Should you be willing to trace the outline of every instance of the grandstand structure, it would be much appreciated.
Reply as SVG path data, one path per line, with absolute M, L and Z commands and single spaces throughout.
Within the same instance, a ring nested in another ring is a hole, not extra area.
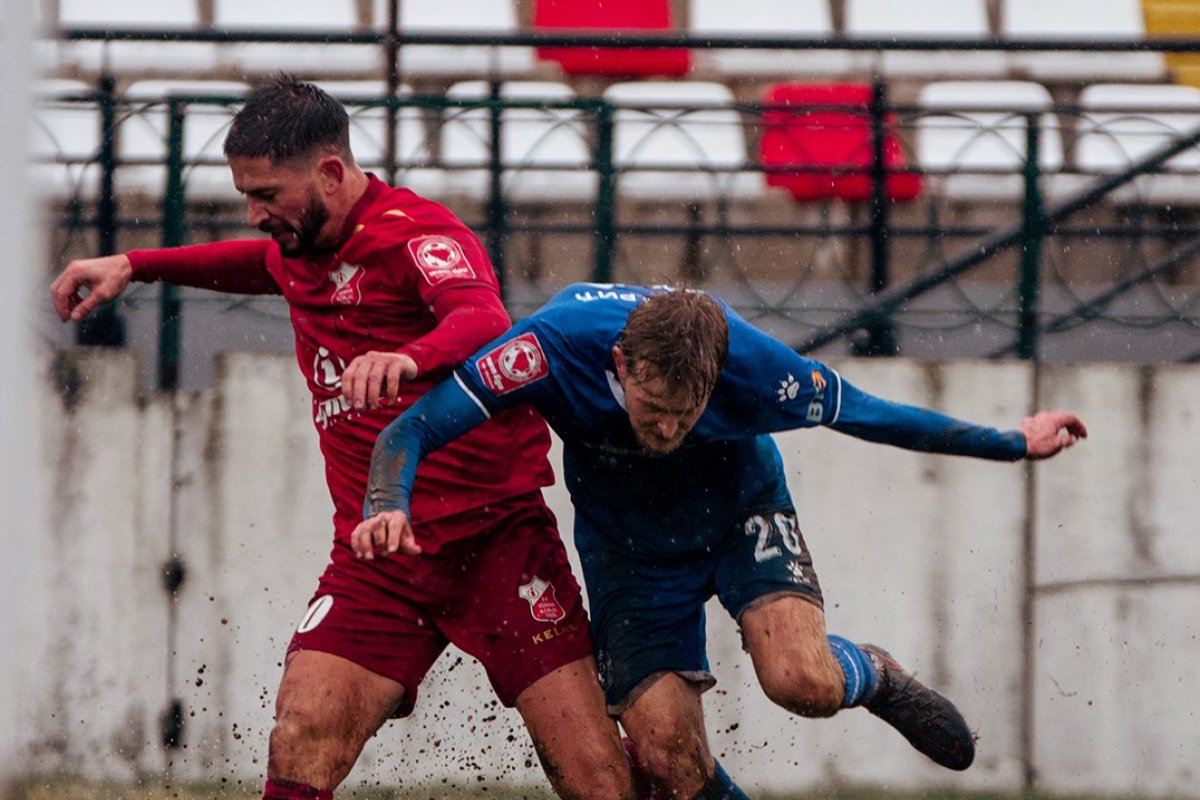
M 1200 213 L 1200 0 L 605 0 L 263 0 L 42 0 L 32 174 L 51 230 L 46 276 L 72 257 L 245 234 L 242 209 L 219 152 L 231 113 L 254 82 L 281 68 L 319 82 L 348 104 L 355 155 L 369 169 L 447 204 L 481 233 L 501 273 L 510 310 L 519 317 L 570 281 L 686 282 L 720 293 L 754 321 L 807 352 L 944 358 L 1014 356 L 1049 361 L 1114 360 L 1145 362 L 1200 360 L 1200 273 L 1195 264 Z M 129 344 L 147 352 L 145 382 L 167 388 L 205 384 L 213 351 L 227 349 L 288 349 L 290 336 L 283 304 L 140 286 L 78 335 L 83 343 Z M 65 334 L 47 320 L 42 335 L 59 342 Z

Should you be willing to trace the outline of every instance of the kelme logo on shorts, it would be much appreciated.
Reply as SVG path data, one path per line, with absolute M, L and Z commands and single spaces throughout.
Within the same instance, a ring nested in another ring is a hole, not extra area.
M 297 629 L 297 633 L 303 634 L 313 630 L 324 620 L 334 603 L 334 598 L 329 595 L 324 595 L 313 601 L 303 617 Z
M 529 603 L 532 616 L 536 620 L 541 622 L 556 623 L 566 616 L 565 611 L 556 598 L 555 591 L 553 585 L 535 576 L 529 583 L 520 586 L 519 595 Z

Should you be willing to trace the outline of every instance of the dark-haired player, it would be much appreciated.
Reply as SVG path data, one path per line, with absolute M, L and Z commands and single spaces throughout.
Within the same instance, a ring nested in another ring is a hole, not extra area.
M 340 104 L 313 85 L 282 76 L 250 96 L 235 118 L 224 145 L 235 185 L 248 203 L 248 222 L 271 237 L 138 252 L 70 262 L 50 288 L 55 307 L 63 320 L 78 320 L 121 293 L 129 281 L 162 281 L 229 292 L 281 294 L 289 302 L 298 362 L 312 393 L 312 409 L 334 507 L 332 557 L 288 650 L 270 743 L 266 798 L 330 797 L 382 722 L 411 712 L 423 676 L 449 642 L 482 661 L 499 699 L 518 708 L 555 790 L 566 799 L 629 800 L 634 789 L 615 726 L 605 712 L 580 592 L 540 488 L 551 482 L 546 425 L 528 408 L 502 413 L 426 461 L 416 479 L 416 536 L 424 555 L 365 561 L 354 557 L 349 538 L 361 514 L 371 450 L 378 433 L 456 364 L 510 326 L 491 265 L 478 239 L 446 208 L 362 172 L 350 152 L 347 114 Z

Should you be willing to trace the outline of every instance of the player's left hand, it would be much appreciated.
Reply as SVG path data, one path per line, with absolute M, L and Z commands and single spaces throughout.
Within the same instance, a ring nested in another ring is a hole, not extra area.
M 398 552 L 404 555 L 418 555 L 423 551 L 417 542 L 407 515 L 401 511 L 383 511 L 365 520 L 357 525 L 351 536 L 351 547 L 358 558 L 372 560 L 378 554 L 384 557 Z
M 1022 420 L 1018 428 L 1025 435 L 1027 450 L 1026 459 L 1037 460 L 1048 458 L 1075 444 L 1079 439 L 1086 438 L 1087 430 L 1082 421 L 1073 413 L 1061 411 L 1042 411 Z
M 354 410 L 373 409 L 396 402 L 399 396 L 401 383 L 417 376 L 418 366 L 410 356 L 391 352 L 370 351 L 353 359 L 342 375 L 342 393 Z

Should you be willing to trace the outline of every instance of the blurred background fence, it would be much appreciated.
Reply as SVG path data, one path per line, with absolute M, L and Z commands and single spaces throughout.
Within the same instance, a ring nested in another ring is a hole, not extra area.
M 1177 21 L 1158 38 L 1145 34 L 1157 7 L 1153 0 L 1107 0 L 1101 4 L 962 1 L 914 5 L 860 1 L 750 4 L 734 15 L 712 3 L 450 3 L 302 3 L 285 15 L 280 5 L 178 0 L 144 9 L 60 0 L 56 36 L 41 42 L 49 69 L 33 124 L 39 162 L 32 177 L 45 198 L 51 238 L 47 275 L 71 257 L 246 234 L 244 213 L 220 154 L 226 124 L 250 85 L 279 68 L 319 81 L 349 105 L 356 158 L 381 176 L 448 204 L 480 233 L 500 271 L 511 312 L 522 317 L 568 281 L 685 282 L 719 292 L 753 320 L 806 352 L 927 357 L 1017 356 L 1047 360 L 1195 361 L 1200 357 L 1194 244 L 1200 225 L 1200 93 L 1191 64 L 1200 45 Z M 229 347 L 287 350 L 290 334 L 282 301 L 221 297 L 168 287 L 139 287 L 77 333 L 81 344 L 129 344 L 148 354 L 145 381 L 163 388 L 206 385 L 212 353 Z M 47 319 L 42 335 L 62 345 L 63 334 Z

